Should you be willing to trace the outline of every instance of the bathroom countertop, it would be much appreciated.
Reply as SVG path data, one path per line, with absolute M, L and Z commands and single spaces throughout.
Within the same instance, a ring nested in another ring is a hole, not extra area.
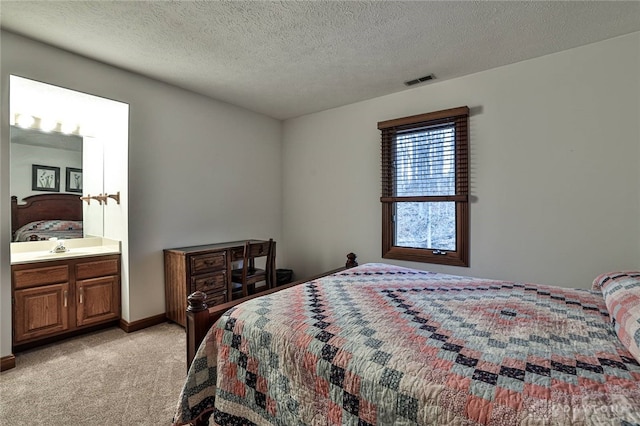
M 18 264 L 31 263 L 56 260 L 114 254 L 119 254 L 121 250 L 119 241 L 109 239 L 100 237 L 90 237 L 88 238 L 74 239 L 64 240 L 64 246 L 69 250 L 59 253 L 54 253 L 50 251 L 58 243 L 55 241 L 43 241 L 29 242 L 11 243 L 11 264 Z

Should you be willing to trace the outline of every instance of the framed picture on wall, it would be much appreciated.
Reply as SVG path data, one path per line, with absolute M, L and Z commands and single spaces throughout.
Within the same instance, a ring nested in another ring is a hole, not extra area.
M 82 169 L 67 167 L 66 170 L 66 192 L 75 192 L 82 193 Z
M 34 164 L 32 167 L 32 191 L 42 191 L 59 192 L 60 186 L 60 167 L 54 167 Z

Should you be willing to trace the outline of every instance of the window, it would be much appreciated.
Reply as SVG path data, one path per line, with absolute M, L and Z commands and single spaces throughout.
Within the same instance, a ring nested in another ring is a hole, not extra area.
M 467 106 L 377 123 L 382 135 L 382 229 L 383 258 L 462 266 L 469 266 L 469 204 L 468 119 L 469 111 Z

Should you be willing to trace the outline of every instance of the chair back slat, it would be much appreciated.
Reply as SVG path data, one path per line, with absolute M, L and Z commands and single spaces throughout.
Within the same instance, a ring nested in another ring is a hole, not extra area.
M 255 287 L 255 283 L 265 281 L 267 290 L 271 288 L 275 285 L 275 243 L 272 238 L 265 242 L 252 243 L 247 241 L 244 248 L 242 270 L 240 280 L 240 284 L 242 284 L 242 297 L 246 297 L 249 292 L 249 286 L 251 285 Z M 255 258 L 266 257 L 264 269 L 255 268 Z

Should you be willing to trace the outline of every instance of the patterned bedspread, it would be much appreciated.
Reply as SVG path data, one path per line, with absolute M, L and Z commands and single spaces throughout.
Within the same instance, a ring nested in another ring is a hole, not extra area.
M 636 425 L 640 424 L 640 364 L 616 338 L 601 292 L 445 275 L 380 264 L 368 264 L 246 302 L 227 312 L 211 329 L 197 353 L 181 395 L 174 420 L 175 424 L 184 424 L 211 412 L 211 424 L 228 425 Z
M 59 239 L 64 239 L 83 238 L 83 221 L 61 220 L 42 220 L 29 223 L 16 230 L 13 242 L 40 241 L 55 237 Z

